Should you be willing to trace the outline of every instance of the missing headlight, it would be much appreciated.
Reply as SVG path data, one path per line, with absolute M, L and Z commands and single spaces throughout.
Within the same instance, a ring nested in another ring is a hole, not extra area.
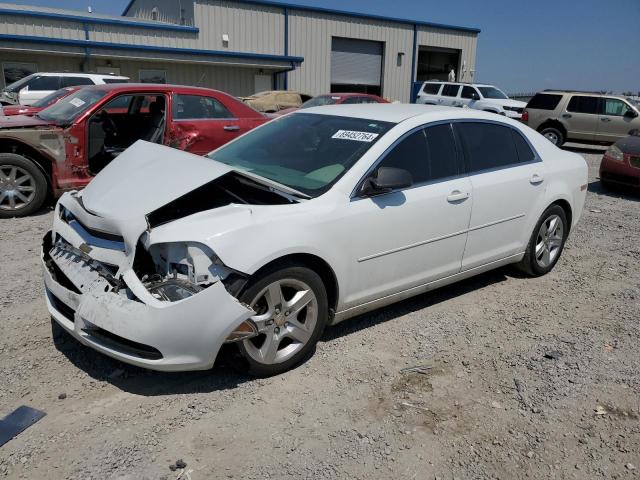
M 169 279 L 162 281 L 149 283 L 145 285 L 151 295 L 159 300 L 172 302 L 182 300 L 190 297 L 202 290 L 203 288 L 195 284 L 185 281 L 177 279 Z

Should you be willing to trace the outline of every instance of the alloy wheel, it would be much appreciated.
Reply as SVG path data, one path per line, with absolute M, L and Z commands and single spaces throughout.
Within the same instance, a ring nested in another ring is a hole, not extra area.
M 544 133 L 544 137 L 546 138 L 550 141 L 555 145 L 557 145 L 559 142 L 559 138 L 557 134 L 554 132 L 552 131 L 548 131 Z
M 540 227 L 536 240 L 535 255 L 536 261 L 540 267 L 547 268 L 556 260 L 560 252 L 562 246 L 564 231 L 564 227 L 562 219 L 558 215 L 554 214 L 543 221 Z
M 257 326 L 260 335 L 243 341 L 243 345 L 248 355 L 256 362 L 267 365 L 281 363 L 291 358 L 303 349 L 312 336 L 318 320 L 318 301 L 315 293 L 305 282 L 295 279 L 282 279 L 274 282 L 265 287 L 253 300 L 249 306 L 257 313 L 251 319 Z
M 5 210 L 19 210 L 24 208 L 34 200 L 36 193 L 36 183 L 34 178 L 29 172 L 22 168 L 14 165 L 0 165 L 0 209 Z

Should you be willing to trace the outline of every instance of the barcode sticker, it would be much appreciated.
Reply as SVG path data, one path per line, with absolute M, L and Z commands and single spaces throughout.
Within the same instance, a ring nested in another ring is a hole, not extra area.
M 338 139 L 342 139 L 356 141 L 365 142 L 369 143 L 376 139 L 380 134 L 374 133 L 356 131 L 342 130 L 338 130 L 331 138 Z

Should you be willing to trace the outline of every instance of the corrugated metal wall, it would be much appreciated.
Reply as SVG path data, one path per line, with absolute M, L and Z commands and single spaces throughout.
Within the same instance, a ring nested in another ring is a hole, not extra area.
M 199 48 L 245 52 L 283 55 L 284 49 L 284 17 L 282 8 L 227 1 L 210 0 L 195 2 L 195 26 L 200 29 L 198 44 Z M 223 44 L 222 34 L 227 34 L 229 39 L 228 45 Z
M 438 47 L 461 50 L 461 57 L 460 61 L 461 65 L 466 62 L 466 72 L 456 72 L 456 80 L 466 82 L 473 82 L 474 80 L 471 74 L 471 70 L 475 70 L 475 65 L 477 42 L 477 34 L 470 32 L 459 31 L 423 26 L 418 26 L 418 32 L 417 39 L 418 47 Z
M 291 10 L 289 14 L 289 54 L 306 57 L 304 63 L 294 71 L 289 73 L 289 88 L 314 95 L 329 92 L 331 80 L 331 40 L 333 36 L 377 41 L 384 42 L 382 91 L 384 97 L 403 102 L 409 102 L 412 69 L 411 62 L 413 39 L 413 26 L 399 23 L 347 17 L 316 12 Z M 398 66 L 397 58 L 400 51 L 404 53 L 402 64 Z

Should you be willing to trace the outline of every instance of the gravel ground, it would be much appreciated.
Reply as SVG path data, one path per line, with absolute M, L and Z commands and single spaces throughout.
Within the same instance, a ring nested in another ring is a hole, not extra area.
M 45 418 L 0 448 L 0 478 L 142 479 L 211 478 L 405 479 L 564 478 L 638 478 L 640 469 L 640 351 L 638 347 L 640 308 L 640 197 L 630 193 L 603 193 L 597 178 L 599 150 L 577 149 L 588 160 L 591 175 L 585 212 L 554 271 L 542 278 L 529 279 L 503 268 L 366 315 L 327 330 L 313 358 L 295 370 L 274 378 L 257 380 L 239 375 L 222 365 L 209 372 L 171 374 L 150 372 L 121 364 L 70 341 L 54 347 L 43 297 L 38 255 L 39 241 L 51 222 L 51 211 L 30 218 L 1 221 L 0 240 L 3 261 L 0 278 L 0 416 L 23 404 L 47 411 Z M 426 366 L 421 372 L 403 372 L 404 367 Z

